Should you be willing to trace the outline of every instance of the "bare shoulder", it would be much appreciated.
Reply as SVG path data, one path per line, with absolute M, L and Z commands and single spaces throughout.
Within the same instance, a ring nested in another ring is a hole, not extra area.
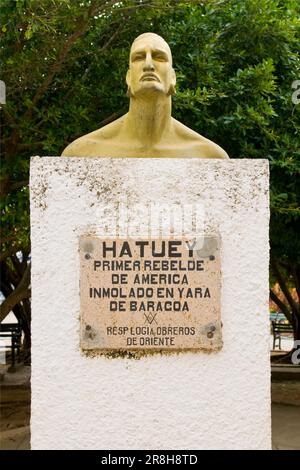
M 63 151 L 61 155 L 61 156 L 66 157 L 83 157 L 91 154 L 90 150 L 93 146 L 93 139 L 88 136 L 90 135 L 86 135 L 77 139 L 67 146 Z
M 229 157 L 225 150 L 223 149 L 217 144 L 194 131 L 178 121 L 174 120 L 176 132 L 180 139 L 185 140 L 191 146 L 192 152 L 192 156 L 203 158 L 216 158 L 229 159 Z
M 115 137 L 118 133 L 124 117 L 122 117 L 111 123 L 103 127 L 81 137 L 75 140 L 64 149 L 61 156 L 71 157 L 75 157 L 100 156 L 101 150 L 101 144 L 103 144 L 103 150 L 105 147 L 105 143 L 109 140 Z
M 221 147 L 217 144 L 208 139 L 204 138 L 203 139 L 205 140 L 196 145 L 196 149 L 200 152 L 198 153 L 205 156 L 202 158 L 212 158 L 225 159 L 229 159 L 229 157 L 226 151 Z

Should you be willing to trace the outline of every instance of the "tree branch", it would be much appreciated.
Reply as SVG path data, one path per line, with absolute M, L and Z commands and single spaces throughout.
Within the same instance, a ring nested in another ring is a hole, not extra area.
M 292 267 L 292 273 L 295 285 L 296 290 L 298 297 L 298 302 L 300 302 L 300 269 L 297 267 Z
M 122 23 L 116 30 L 102 46 L 100 49 L 99 53 L 103 53 L 109 46 L 118 35 L 120 31 L 124 31 L 124 29 L 122 29 L 123 25 Z M 62 102 L 65 102 L 68 98 L 68 97 L 74 93 L 74 87 L 69 87 L 69 90 L 65 94 Z M 81 78 L 81 82 L 83 83 L 86 79 L 91 68 L 91 63 L 86 69 Z M 82 51 L 77 57 L 77 58 L 82 56 L 83 55 Z M 44 121 L 40 121 L 38 125 L 39 125 Z M 108 123 L 112 121 L 107 121 L 107 123 Z
M 37 141 L 39 142 L 27 143 L 21 143 L 17 144 L 17 150 L 24 150 L 32 148 L 34 146 L 40 146 L 44 144 L 44 141 Z
M 1 243 L 3 244 L 9 241 L 11 241 L 16 240 L 17 236 L 17 233 L 13 234 L 15 235 L 5 236 L 7 237 L 1 237 Z
M 4 321 L 3 320 L 17 304 L 21 301 L 30 297 L 31 295 L 31 289 L 29 288 L 30 282 L 30 277 L 31 267 L 29 263 L 19 284 L 15 290 L 6 298 L 0 306 L 0 322 Z
M 19 284 L 21 279 L 23 276 L 20 277 L 16 271 L 10 267 L 8 262 L 1 262 L 0 264 L 1 276 L 1 280 L 2 284 L 5 284 L 9 289 L 10 287 L 11 291 Z M 7 295 L 3 292 L 6 298 L 10 293 L 9 291 Z
M 105 2 L 99 7 L 97 0 L 92 0 L 87 15 L 78 20 L 75 30 L 67 39 L 64 44 L 56 60 L 53 64 L 48 75 L 37 90 L 35 95 L 32 100 L 31 106 L 28 108 L 23 117 L 25 119 L 31 118 L 34 109 L 37 104 L 47 90 L 53 79 L 56 74 L 60 71 L 63 64 L 69 52 L 78 38 L 82 36 L 85 32 L 90 24 L 91 19 L 96 13 L 100 13 L 101 11 L 117 2 L 118 1 Z
M 291 313 L 288 308 L 278 297 L 271 288 L 270 290 L 270 297 L 273 302 L 276 303 L 276 304 L 285 315 L 290 323 L 293 324 L 293 321 Z
M 277 263 L 273 260 L 271 258 L 271 266 L 276 278 L 277 278 L 279 284 L 282 291 L 291 307 L 292 311 L 296 312 L 298 311 L 298 307 L 296 303 L 292 297 L 290 292 L 282 275 L 280 271 L 279 270 Z
M 8 249 L 0 254 L 0 262 L 3 261 L 19 250 L 22 247 L 20 246 L 13 245 Z
M 16 125 L 16 122 L 14 118 L 9 112 L 6 107 L 5 105 L 2 109 L 4 114 L 4 118 L 6 118 L 9 124 L 12 126 Z

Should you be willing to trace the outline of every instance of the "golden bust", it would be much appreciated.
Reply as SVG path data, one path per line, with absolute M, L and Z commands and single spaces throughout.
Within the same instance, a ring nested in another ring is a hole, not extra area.
M 153 33 L 144 33 L 136 38 L 131 47 L 128 69 L 126 79 L 130 104 L 128 113 L 111 123 L 99 129 L 79 138 L 66 147 L 62 154 L 63 156 L 88 157 L 188 157 L 211 158 L 229 158 L 227 154 L 221 147 L 182 124 L 171 116 L 171 95 L 175 93 L 176 76 L 172 64 L 172 56 L 170 48 L 163 38 Z

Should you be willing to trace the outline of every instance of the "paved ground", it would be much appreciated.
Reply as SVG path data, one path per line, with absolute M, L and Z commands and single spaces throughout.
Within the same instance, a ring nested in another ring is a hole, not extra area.
M 300 381 L 293 381 L 289 380 L 287 381 L 280 381 L 272 382 L 272 404 L 291 405 L 297 406 L 300 410 Z
M 17 365 L 17 373 L 5 373 L 4 367 L 0 368 L 0 374 L 3 373 L 0 389 L 0 450 L 25 450 L 30 449 L 30 430 L 29 426 L 30 416 L 30 367 Z
M 29 426 L 25 426 L 23 427 L 1 433 L 0 438 L 0 450 L 30 450 L 30 433 Z
M 272 445 L 274 450 L 300 450 L 300 407 L 298 406 L 276 404 L 272 404 Z
M 6 374 L 0 388 L 0 410 L 1 414 L 0 429 L 0 450 L 23 450 L 30 449 L 30 431 L 29 427 L 30 413 L 30 367 L 18 368 L 17 374 Z M 273 449 L 278 450 L 300 450 L 300 381 L 293 381 L 289 381 L 272 383 L 272 433 Z
M 30 448 L 30 432 L 29 428 L 30 412 L 30 386 L 19 386 L 17 387 L 1 387 L 1 401 L 0 442 L 0 449 L 14 450 L 25 450 Z

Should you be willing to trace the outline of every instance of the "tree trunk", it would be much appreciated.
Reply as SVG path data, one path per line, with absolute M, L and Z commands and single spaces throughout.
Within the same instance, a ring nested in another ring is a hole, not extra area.
M 300 339 L 300 315 L 294 314 L 293 317 L 293 327 L 294 341 L 299 341 Z
M 30 283 L 30 264 L 28 264 L 26 268 L 22 278 L 20 282 L 10 294 L 8 295 L 0 306 L 0 322 L 9 314 L 9 312 L 13 310 L 15 306 L 25 299 L 29 299 L 31 295 L 31 291 L 29 287 Z
M 23 356 L 24 364 L 29 365 L 31 364 L 31 304 L 28 298 L 23 301 L 23 304 L 24 314 L 25 320 L 23 326 L 24 337 L 23 350 Z
M 23 349 L 23 359 L 25 364 L 30 364 L 31 334 L 31 306 L 28 298 L 22 298 L 22 294 L 16 298 L 14 294 L 19 291 L 20 293 L 20 287 L 25 284 L 30 292 L 29 286 L 30 280 L 30 268 L 27 264 L 27 262 L 20 263 L 16 257 L 13 264 L 14 266 L 14 272 L 5 261 L 2 261 L 1 266 L 1 290 L 5 298 L 5 299 L 0 308 L 0 317 L 1 322 L 9 312 L 12 311 L 21 325 L 24 334 Z
M 300 340 L 300 314 L 299 293 L 300 289 L 299 282 L 299 267 L 290 266 L 286 265 L 282 266 L 271 257 L 270 265 L 274 275 L 279 284 L 281 290 L 285 297 L 285 301 L 280 300 L 279 298 L 271 288 L 270 291 L 270 297 L 277 305 L 285 315 L 289 322 L 293 328 L 293 333 L 294 341 Z M 288 284 L 288 276 L 289 272 L 292 276 L 296 287 L 296 291 L 298 296 L 298 301 L 294 299 L 290 291 Z M 285 271 L 285 277 L 283 274 Z

